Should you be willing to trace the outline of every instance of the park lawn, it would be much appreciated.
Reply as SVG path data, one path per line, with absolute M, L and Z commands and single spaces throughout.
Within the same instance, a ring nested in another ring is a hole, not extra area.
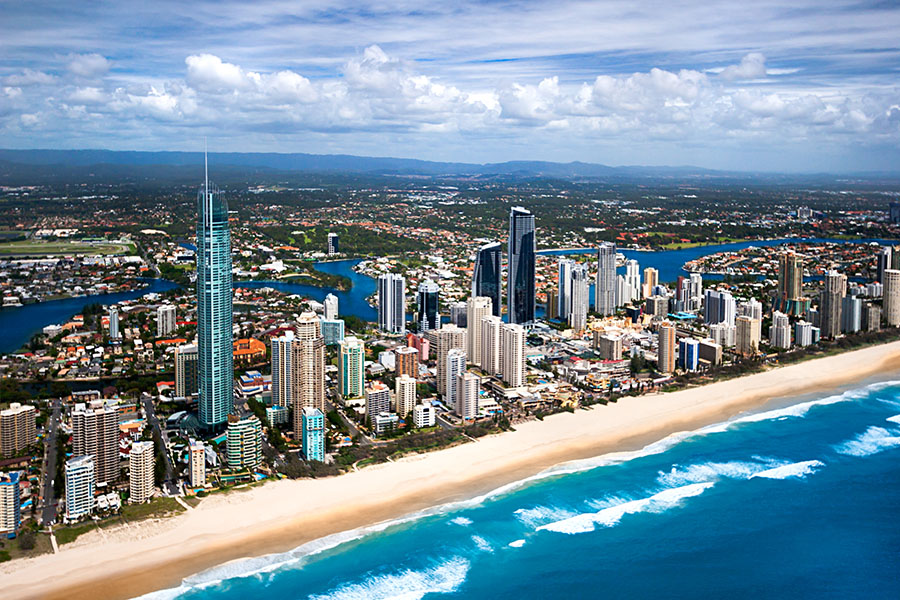
M 666 250 L 676 250 L 694 248 L 703 246 L 719 244 L 734 243 L 746 241 L 745 239 L 739 238 L 720 237 L 713 241 L 695 242 L 673 242 L 662 245 L 662 248 Z
M 29 550 L 24 550 L 19 547 L 19 538 L 10 540 L 4 536 L 0 541 L 0 552 L 7 552 L 10 561 L 20 558 L 27 558 L 50 553 L 52 552 L 52 545 L 48 534 L 40 532 L 35 535 L 35 544 L 33 548 Z
M 72 526 L 67 526 L 54 530 L 54 534 L 59 546 L 75 541 L 80 536 L 98 527 L 96 523 L 92 521 Z
M 121 513 L 122 517 L 127 521 L 134 521 L 154 517 L 159 517 L 175 513 L 184 512 L 186 509 L 175 501 L 173 498 L 163 497 L 153 498 L 149 503 L 137 504 L 126 504 L 122 506 Z

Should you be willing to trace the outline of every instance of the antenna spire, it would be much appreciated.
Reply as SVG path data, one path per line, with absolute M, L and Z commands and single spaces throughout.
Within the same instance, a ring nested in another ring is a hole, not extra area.
M 208 185 L 208 140 L 209 139 L 205 138 L 204 162 L 205 170 L 205 174 L 204 193 L 208 196 L 209 192 Z

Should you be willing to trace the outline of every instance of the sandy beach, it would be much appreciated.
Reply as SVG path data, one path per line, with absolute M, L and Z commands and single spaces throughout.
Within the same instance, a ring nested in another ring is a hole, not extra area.
M 0 565 L 4 598 L 116 599 L 133 597 L 156 590 L 177 587 L 184 577 L 238 558 L 282 552 L 327 535 L 381 522 L 445 503 L 467 499 L 533 475 L 562 462 L 596 456 L 613 451 L 638 449 L 673 433 L 694 430 L 770 404 L 785 404 L 789 398 L 834 389 L 876 376 L 887 378 L 900 371 L 900 342 L 893 342 L 678 392 L 623 399 L 614 404 L 559 415 L 517 426 L 517 430 L 437 452 L 414 456 L 329 479 L 274 482 L 257 488 L 207 498 L 195 509 L 170 519 L 85 535 L 56 554 Z

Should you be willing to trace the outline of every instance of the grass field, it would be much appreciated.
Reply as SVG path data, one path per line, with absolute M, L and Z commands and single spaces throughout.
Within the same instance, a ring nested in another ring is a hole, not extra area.
M 105 242 L 91 243 L 77 240 L 65 241 L 55 241 L 25 240 L 4 243 L 0 243 L 0 256 L 7 257 L 21 256 L 26 257 L 63 255 L 76 254 L 99 256 L 122 254 L 135 254 L 135 246 L 130 243 Z

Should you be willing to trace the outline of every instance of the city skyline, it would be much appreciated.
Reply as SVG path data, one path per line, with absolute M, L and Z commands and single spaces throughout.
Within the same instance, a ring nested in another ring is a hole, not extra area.
M 768 2 L 735 13 L 730 3 L 680 4 L 641 9 L 628 4 L 568 2 L 551 7 L 534 2 L 503 4 L 467 2 L 455 8 L 369 5 L 285 6 L 279 4 L 197 3 L 189 11 L 174 2 L 150 7 L 129 3 L 101 8 L 60 6 L 49 16 L 37 5 L 6 5 L 0 12 L 10 26 L 0 45 L 7 59 L 0 69 L 0 131 L 11 148 L 196 149 L 197 132 L 207 134 L 217 150 L 311 152 L 490 162 L 509 160 L 585 161 L 614 165 L 694 165 L 707 168 L 794 172 L 897 170 L 900 111 L 896 104 L 895 33 L 900 25 L 900 8 L 883 3 L 841 1 L 824 6 L 807 1 L 787 7 Z M 148 43 L 134 45 L 136 34 Z

